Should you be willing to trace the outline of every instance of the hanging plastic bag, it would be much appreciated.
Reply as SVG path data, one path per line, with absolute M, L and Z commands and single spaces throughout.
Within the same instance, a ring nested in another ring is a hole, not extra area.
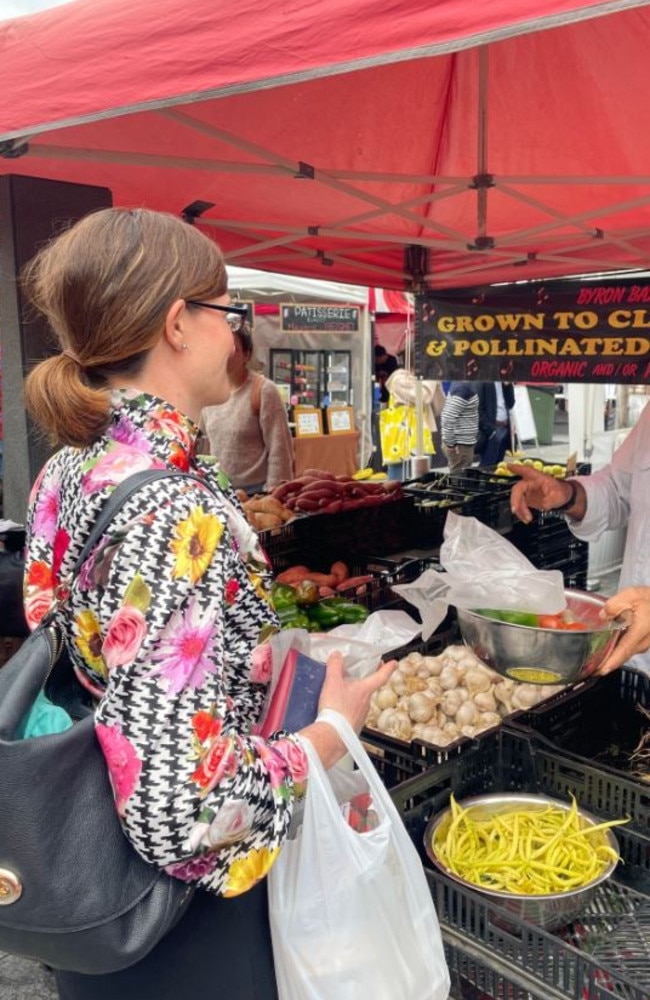
M 336 728 L 359 770 L 349 773 L 336 767 L 326 772 L 308 740 L 303 741 L 309 760 L 309 777 L 301 826 L 285 844 L 268 877 L 270 917 L 279 1000 L 358 1000 L 359 996 L 383 1000 L 445 1000 L 449 992 L 449 978 L 437 916 L 421 863 L 395 806 L 352 728 L 339 713 L 325 709 L 318 718 Z
M 382 461 L 386 464 L 409 460 L 412 454 L 417 454 L 417 428 L 416 411 L 414 405 L 397 403 L 395 399 L 391 394 L 387 407 L 381 410 L 379 414 L 379 427 Z M 426 423 L 423 427 L 423 450 L 425 454 L 434 454 L 435 450 L 431 432 Z
M 427 570 L 413 583 L 396 585 L 392 588 L 418 609 L 422 618 L 422 637 L 426 641 L 444 619 L 449 605 L 471 610 L 485 608 L 548 614 L 557 614 L 566 608 L 563 576 L 560 570 L 539 570 L 507 539 L 475 518 L 458 515 L 450 511 L 445 522 L 444 540 L 440 549 L 440 562 L 444 572 Z

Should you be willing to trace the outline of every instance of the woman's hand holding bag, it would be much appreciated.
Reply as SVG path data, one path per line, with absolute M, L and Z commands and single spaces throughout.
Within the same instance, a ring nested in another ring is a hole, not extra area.
M 335 728 L 359 770 L 352 772 L 335 767 L 326 772 L 309 740 L 302 740 L 309 759 L 309 778 L 301 826 L 285 844 L 268 877 L 271 930 L 280 1000 L 358 1000 L 359 996 L 383 1000 L 445 1000 L 449 992 L 449 978 L 438 921 L 420 860 L 396 809 L 355 732 L 343 716 L 327 708 L 317 718 Z M 359 833 L 349 825 L 342 808 L 353 796 L 369 792 L 378 825 Z

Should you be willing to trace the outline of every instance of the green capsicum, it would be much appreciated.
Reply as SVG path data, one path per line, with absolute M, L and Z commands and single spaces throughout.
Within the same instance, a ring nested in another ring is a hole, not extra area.
M 339 598 L 326 598 L 321 602 L 321 605 L 336 611 L 339 617 L 339 624 L 351 624 L 365 621 L 369 614 L 369 610 L 362 605 L 354 602 Z
M 327 630 L 336 626 L 342 623 L 342 619 L 337 608 L 325 606 L 321 601 L 306 608 L 305 613 L 312 623 L 318 625 L 320 629 Z
M 297 608 L 296 592 L 292 586 L 275 583 L 271 589 L 271 601 L 276 611 L 288 607 Z

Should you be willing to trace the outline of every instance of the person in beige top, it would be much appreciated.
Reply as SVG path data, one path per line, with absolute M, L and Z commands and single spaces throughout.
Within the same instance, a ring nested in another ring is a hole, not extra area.
M 205 408 L 201 416 L 201 428 L 209 443 L 210 454 L 218 457 L 220 465 L 229 477 L 234 487 L 242 489 L 250 494 L 271 490 L 281 482 L 293 478 L 293 447 L 285 406 L 275 384 L 261 374 L 250 372 L 250 364 L 253 353 L 252 335 L 248 324 L 239 317 L 234 317 L 231 325 L 234 335 L 235 349 L 228 362 L 228 373 L 232 388 L 230 399 L 226 403 Z

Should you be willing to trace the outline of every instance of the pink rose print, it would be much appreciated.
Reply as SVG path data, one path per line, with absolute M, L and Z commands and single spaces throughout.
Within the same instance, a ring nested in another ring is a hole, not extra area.
M 53 600 L 53 593 L 51 589 L 47 589 L 26 598 L 25 603 L 25 616 L 29 627 L 32 631 L 38 625 L 45 613 L 49 610 Z
M 191 779 L 199 786 L 202 795 L 206 795 L 224 778 L 231 778 L 235 776 L 237 769 L 238 759 L 234 749 L 234 740 L 230 737 L 217 737 L 212 743 L 209 749 L 202 757 L 200 764 L 192 774 Z
M 41 490 L 34 509 L 33 524 L 33 532 L 35 536 L 41 537 L 50 544 L 53 544 L 55 536 L 59 510 L 60 496 L 60 483 L 50 483 Z
M 255 814 L 255 808 L 247 801 L 236 799 L 227 799 L 216 813 L 211 809 L 208 813 L 208 821 L 196 822 L 188 835 L 188 844 L 191 851 L 195 852 L 202 848 L 213 850 L 241 841 L 251 830 Z
M 197 880 L 206 875 L 210 874 L 216 867 L 220 858 L 217 853 L 207 853 L 195 858 L 191 858 L 186 861 L 173 863 L 165 867 L 165 872 L 171 876 L 183 881 L 192 882 Z
M 109 623 L 107 633 L 101 648 L 102 655 L 109 671 L 133 662 L 141 646 L 147 631 L 147 624 L 144 616 L 140 610 L 129 605 L 120 608 L 112 617 Z
M 108 452 L 90 469 L 85 473 L 82 479 L 82 492 L 86 494 L 100 491 L 108 486 L 114 486 L 133 473 L 152 468 L 164 468 L 163 463 L 155 460 L 149 455 L 136 448 L 126 444 L 121 444 Z
M 225 801 L 216 814 L 203 838 L 203 843 L 212 850 L 241 841 L 251 830 L 255 814 L 255 809 L 251 804 L 242 800 L 230 799 Z
M 268 643 L 266 643 L 256 646 L 251 655 L 251 664 L 250 678 L 252 683 L 263 684 L 269 684 L 272 674 L 272 656 L 271 649 Z
M 288 772 L 288 766 L 287 762 L 281 754 L 276 752 L 274 746 L 266 743 L 260 739 L 255 739 L 255 743 L 257 751 L 267 771 L 271 787 L 276 790 L 285 785 Z
M 110 778 L 114 793 L 117 811 L 120 816 L 124 816 L 128 799 L 135 789 L 143 765 L 134 747 L 122 733 L 119 724 L 108 726 L 97 722 L 96 733 L 106 760 Z
M 290 774 L 295 784 L 305 784 L 308 779 L 308 764 L 307 757 L 303 749 L 295 740 L 283 739 L 274 743 L 274 749 L 278 753 L 286 760 Z

